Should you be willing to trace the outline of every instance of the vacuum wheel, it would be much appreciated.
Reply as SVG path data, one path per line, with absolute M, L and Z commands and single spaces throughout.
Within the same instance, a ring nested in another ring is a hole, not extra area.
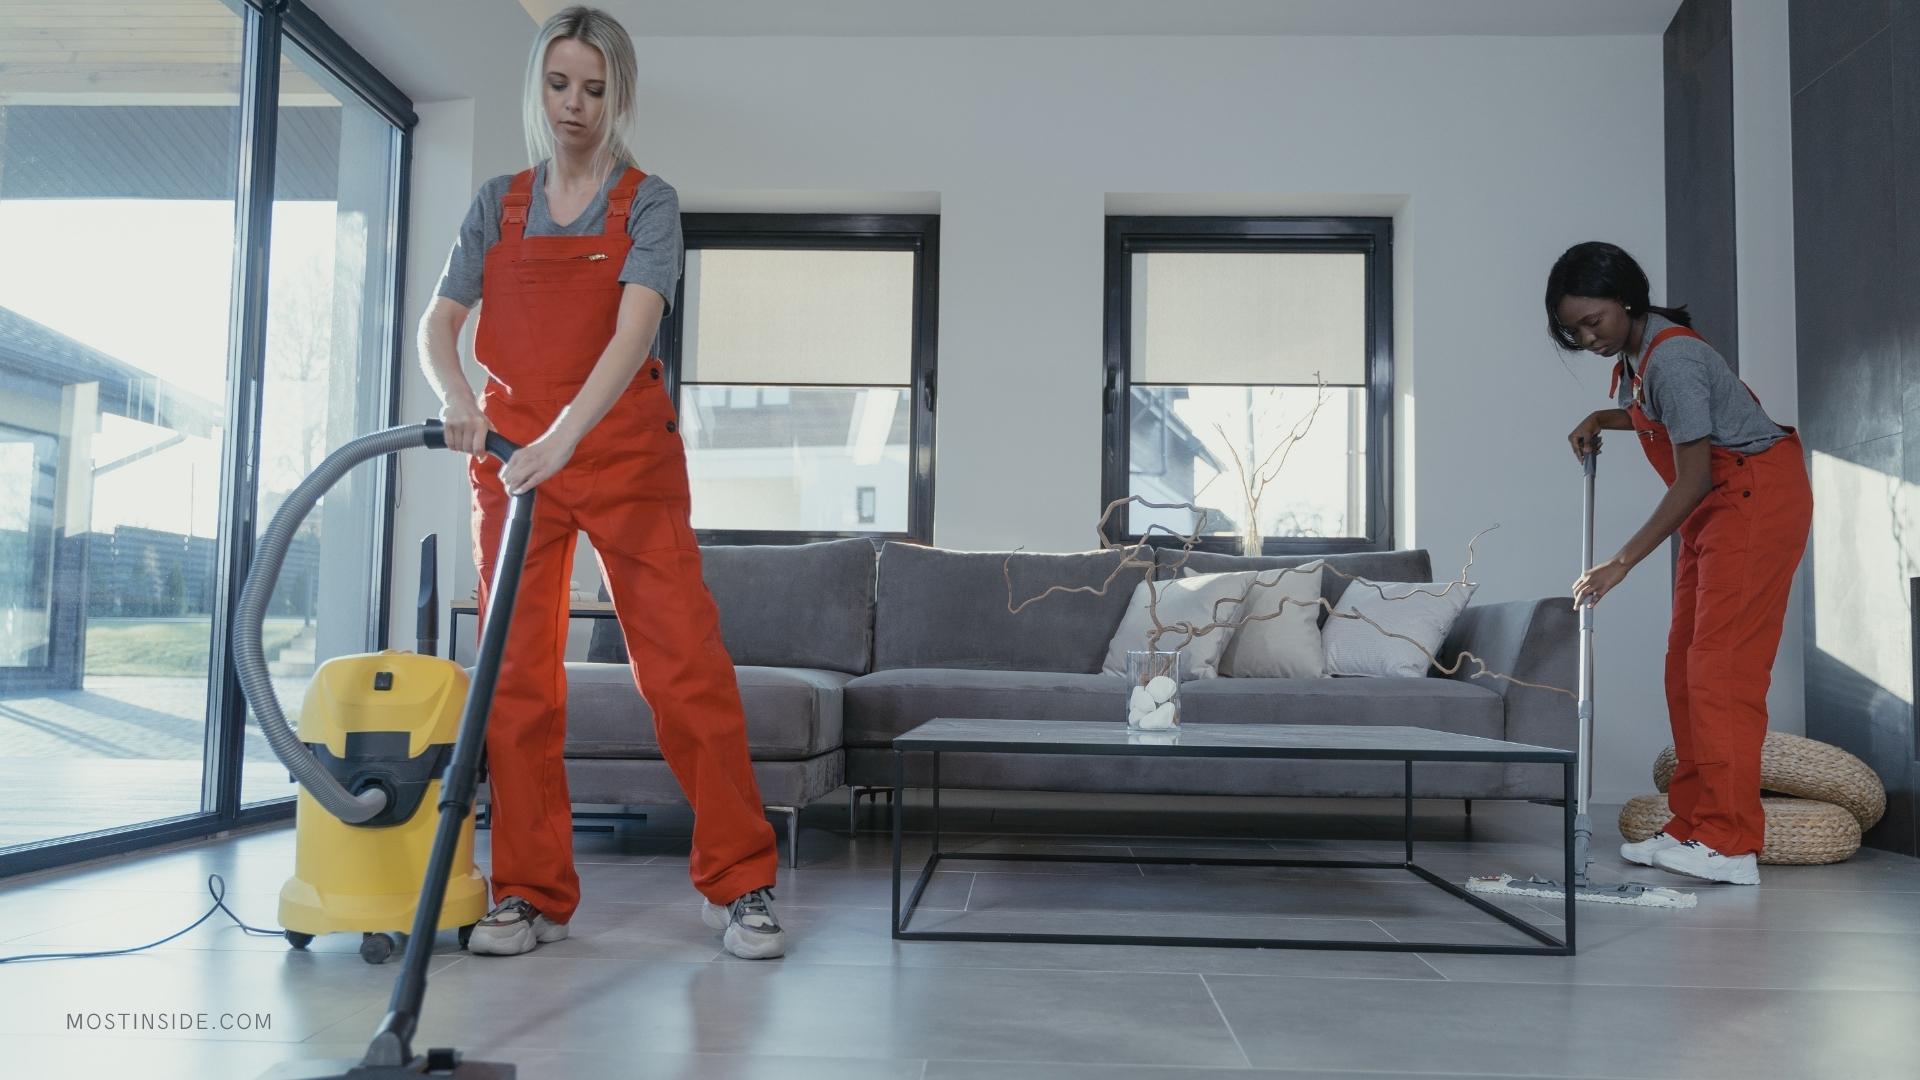
M 284 938 L 293 949 L 305 951 L 314 939 L 314 935 L 288 929 L 283 931 Z
M 459 945 L 461 949 L 466 949 L 472 934 L 477 923 L 471 923 L 459 927 L 457 931 Z
M 367 933 L 363 935 L 359 951 L 362 958 L 366 963 L 377 965 L 385 963 L 391 956 L 397 947 L 395 936 L 384 933 Z

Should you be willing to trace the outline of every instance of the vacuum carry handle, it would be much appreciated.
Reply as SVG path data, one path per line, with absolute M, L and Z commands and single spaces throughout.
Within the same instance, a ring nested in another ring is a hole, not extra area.
M 437 555 L 437 534 L 429 534 L 422 538 L 420 546 L 419 589 L 416 604 L 416 652 L 424 656 L 437 656 L 439 644 L 438 624 L 439 601 Z
M 486 450 L 503 463 L 508 462 L 520 446 L 495 431 L 489 431 L 486 437 Z M 447 449 L 443 422 L 437 419 L 430 419 L 424 423 L 424 440 L 427 447 L 435 449 Z

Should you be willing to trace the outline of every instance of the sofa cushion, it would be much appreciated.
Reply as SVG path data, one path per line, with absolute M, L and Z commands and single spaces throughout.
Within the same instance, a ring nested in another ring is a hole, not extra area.
M 815 669 L 742 666 L 736 670 L 745 715 L 750 756 L 757 760 L 799 760 L 833 750 L 841 746 L 843 688 L 852 677 L 842 672 Z M 564 752 L 567 757 L 616 758 L 661 758 L 652 711 L 638 691 L 629 668 L 623 664 L 568 663 L 568 729 Z
M 1236 678 L 1187 683 L 1182 688 L 1184 722 L 1212 724 L 1258 723 L 1416 727 L 1495 739 L 1505 738 L 1504 701 L 1496 691 L 1481 685 L 1432 678 L 1342 678 L 1294 679 Z
M 876 554 L 871 540 L 852 539 L 797 545 L 715 545 L 701 548 L 703 577 L 719 608 L 723 640 L 730 656 L 740 665 L 825 669 L 860 674 L 871 669 Z M 626 663 L 627 654 L 616 622 L 597 621 L 587 659 L 607 663 Z
M 1011 557 L 1012 594 L 1016 604 L 1056 587 L 1099 589 L 1125 557 L 1120 550 L 1067 554 L 959 552 L 890 542 L 881 549 L 875 610 L 874 670 L 941 667 L 1036 672 L 1098 673 L 1114 632 L 1146 567 L 1121 571 L 1099 596 L 1089 592 L 1056 592 L 1014 614 L 1010 609 L 1005 567 Z
M 1184 720 L 1191 723 L 1269 723 L 1422 727 L 1496 739 L 1504 737 L 1504 703 L 1499 694 L 1481 685 L 1437 679 L 1253 679 L 1196 680 L 1182 685 Z M 855 679 L 845 687 L 847 746 L 885 746 L 900 734 L 934 718 L 988 718 L 1124 722 L 1126 680 L 1108 675 L 951 669 L 891 669 Z
M 1337 604 L 1350 582 L 1342 574 L 1380 581 L 1428 581 L 1432 578 L 1431 561 L 1426 550 L 1414 549 L 1382 552 L 1362 552 L 1332 555 L 1244 556 L 1198 551 L 1190 552 L 1182 565 L 1199 573 L 1217 573 L 1302 566 L 1315 561 L 1323 561 L 1327 569 L 1322 573 L 1322 594 L 1330 604 Z M 1165 577 L 1180 571 L 1173 569 L 1183 553 L 1177 549 L 1159 549 L 1156 554 L 1159 575 Z M 1321 625 L 1326 622 L 1326 610 L 1321 609 Z
M 848 745 L 888 745 L 895 736 L 936 717 L 1046 719 L 1124 722 L 1126 679 L 1102 674 L 943 668 L 897 668 L 878 671 L 850 682 L 846 689 L 846 734 Z

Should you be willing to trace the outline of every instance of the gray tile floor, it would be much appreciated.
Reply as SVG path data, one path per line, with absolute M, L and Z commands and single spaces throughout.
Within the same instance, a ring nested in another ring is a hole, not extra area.
M 523 1079 L 627 1077 L 1154 1080 L 1193 1076 L 1418 1076 L 1903 1078 L 1920 1075 L 1920 861 L 1868 850 L 1837 868 L 1767 868 L 1759 889 L 1703 888 L 1691 912 L 1581 906 L 1581 955 L 1573 959 L 1099 946 L 894 943 L 887 932 L 889 846 L 883 809 L 867 811 L 860 838 L 847 840 L 844 803 L 809 812 L 800 869 L 785 872 L 778 896 L 794 945 L 785 961 L 753 964 L 727 958 L 701 922 L 686 875 L 686 816 L 657 813 L 643 825 L 575 835 L 586 898 L 569 940 L 520 959 L 470 958 L 443 934 L 420 1039 L 515 1062 Z M 138 955 L 0 966 L 0 1069 L 10 1076 L 252 1077 L 290 1060 L 357 1056 L 382 1011 L 395 966 L 367 967 L 344 934 L 292 953 L 278 939 L 248 937 L 218 917 L 169 945 Z M 1519 935 L 1403 874 L 1091 864 L 1055 867 L 1010 861 L 955 864 L 930 887 L 918 925 L 1272 934 L 1388 940 L 1439 936 L 1519 943 Z M 986 851 L 1228 849 L 1333 857 L 1395 850 L 1398 804 L 1366 802 L 1246 802 L 968 798 L 949 798 L 947 842 Z M 284 827 L 0 884 L 0 955 L 142 943 L 180 928 L 206 910 L 205 875 L 224 875 L 233 907 L 254 924 L 273 925 L 276 890 L 291 866 L 292 833 Z M 1529 805 L 1478 804 L 1470 821 L 1456 802 L 1419 805 L 1421 861 L 1446 875 L 1552 872 L 1558 811 Z M 205 1013 L 210 1030 L 68 1031 L 69 1013 Z M 1597 878 L 1622 878 L 1610 808 L 1599 812 Z M 271 1026 L 223 1027 L 228 1014 L 262 1015 Z M 1514 901 L 1549 926 L 1556 912 Z M 925 857 L 925 838 L 909 836 L 909 856 Z

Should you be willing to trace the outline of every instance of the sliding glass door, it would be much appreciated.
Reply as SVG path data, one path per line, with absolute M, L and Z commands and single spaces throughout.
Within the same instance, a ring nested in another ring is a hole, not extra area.
M 391 408 L 397 222 L 411 108 L 300 4 L 271 13 L 239 0 L 175 0 L 152 6 L 79 0 L 69 4 L 0 6 L 0 874 L 217 829 L 275 813 L 291 790 L 240 707 L 222 640 L 256 529 L 326 446 L 385 424 Z M 304 673 L 326 656 L 375 646 L 385 503 L 382 476 L 368 475 L 317 515 L 267 625 L 268 652 L 296 705 Z
M 388 287 L 393 274 L 394 188 L 400 146 L 394 128 L 305 50 L 291 43 L 283 50 L 276 121 L 276 153 L 255 526 L 262 533 L 287 495 L 334 447 L 387 425 L 393 322 Z M 381 473 L 365 466 L 336 485 L 298 533 L 269 608 L 267 658 L 283 703 L 291 717 L 317 665 L 334 656 L 367 651 L 377 635 L 377 595 L 385 545 L 368 542 L 381 530 L 385 499 Z M 249 717 L 241 799 L 247 804 L 291 796 L 295 788 Z

